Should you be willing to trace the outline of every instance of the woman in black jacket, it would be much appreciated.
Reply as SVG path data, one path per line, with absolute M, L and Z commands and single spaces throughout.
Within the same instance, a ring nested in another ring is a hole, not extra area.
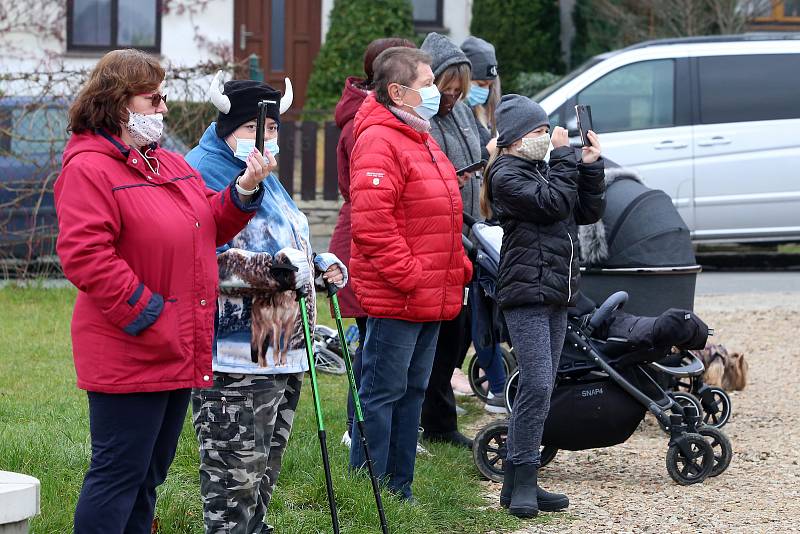
M 569 502 L 566 496 L 546 492 L 537 486 L 537 471 L 540 460 L 539 449 L 566 329 L 566 313 L 578 290 L 579 269 L 577 232 L 579 224 L 589 224 L 599 220 L 605 207 L 603 162 L 598 138 L 594 132 L 588 133 L 592 146 L 583 148 L 581 162 L 577 161 L 575 152 L 570 146 L 566 130 L 556 126 L 552 138 L 553 149 L 548 162 L 544 161 L 550 145 L 548 115 L 538 104 L 523 96 L 505 95 L 497 109 L 498 149 L 489 166 L 481 200 L 485 216 L 496 218 L 504 230 L 498 284 L 499 304 L 504 314 L 519 365 L 519 385 L 510 422 L 507 443 L 508 448 L 501 502 L 514 516 L 531 517 L 541 511 L 553 511 L 566 508 Z

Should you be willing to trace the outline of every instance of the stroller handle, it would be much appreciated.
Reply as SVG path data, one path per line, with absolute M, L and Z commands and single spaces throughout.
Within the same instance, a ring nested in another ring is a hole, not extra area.
M 622 308 L 628 300 L 628 294 L 624 291 L 618 291 L 607 298 L 603 303 L 593 314 L 589 322 L 590 333 L 605 323 L 614 311 Z

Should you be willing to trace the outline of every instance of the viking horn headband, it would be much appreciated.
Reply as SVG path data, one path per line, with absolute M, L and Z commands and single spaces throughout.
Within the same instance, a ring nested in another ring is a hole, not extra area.
M 207 97 L 215 106 L 219 111 L 225 114 L 229 113 L 231 106 L 230 98 L 222 93 L 221 86 L 222 71 L 221 70 L 216 73 L 208 90 Z M 285 91 L 280 100 L 280 106 L 279 113 L 282 114 L 288 110 L 293 101 L 293 88 L 290 80 L 287 76 L 285 79 Z

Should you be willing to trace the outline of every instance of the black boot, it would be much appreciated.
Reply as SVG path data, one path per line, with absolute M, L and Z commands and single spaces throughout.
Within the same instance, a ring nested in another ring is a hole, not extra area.
M 545 512 L 553 512 L 565 509 L 569 506 L 569 500 L 567 496 L 563 494 L 553 493 L 547 491 L 537 486 L 537 501 L 539 510 Z
M 446 443 L 458 447 L 468 449 L 472 449 L 473 441 L 456 430 L 454 431 L 440 433 L 424 432 L 423 437 L 426 441 Z
M 517 517 L 524 518 L 528 518 L 535 517 L 539 512 L 537 497 L 537 466 L 529 464 L 523 464 L 514 466 L 514 485 L 509 509 L 509 513 Z
M 504 508 L 508 508 L 511 502 L 511 499 L 514 486 L 514 466 L 508 459 L 503 461 L 504 474 L 503 483 L 500 495 L 500 505 Z

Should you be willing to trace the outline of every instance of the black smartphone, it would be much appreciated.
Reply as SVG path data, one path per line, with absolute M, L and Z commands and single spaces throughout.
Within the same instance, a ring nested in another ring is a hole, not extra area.
M 575 108 L 577 119 L 577 125 L 581 135 L 582 145 L 585 147 L 591 146 L 591 142 L 588 137 L 588 131 L 594 131 L 593 126 L 591 110 L 591 105 L 576 105 Z
M 272 100 L 263 100 L 258 103 L 258 109 L 256 129 L 256 149 L 263 155 L 264 153 L 265 133 L 265 125 L 266 117 L 269 105 L 277 105 L 278 103 Z
M 480 160 L 467 166 L 463 168 L 456 170 L 456 174 L 460 176 L 469 172 L 477 171 L 483 168 L 486 164 L 486 160 Z

